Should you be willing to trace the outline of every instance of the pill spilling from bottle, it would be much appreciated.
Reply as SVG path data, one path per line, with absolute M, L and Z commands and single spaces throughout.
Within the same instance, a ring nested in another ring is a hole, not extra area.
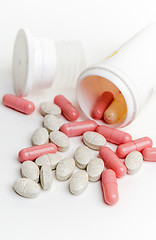
M 18 159 L 21 163 L 21 178 L 15 180 L 13 187 L 16 193 L 22 197 L 31 198 L 37 197 L 41 192 L 41 188 L 46 191 L 50 190 L 53 184 L 53 176 L 52 171 L 55 171 L 55 176 L 58 181 L 69 181 L 69 190 L 71 194 L 76 195 L 82 194 L 87 188 L 90 182 L 94 182 L 101 181 L 101 187 L 105 203 L 109 205 L 113 205 L 117 203 L 119 199 L 119 195 L 117 179 L 125 176 L 125 174 L 136 174 L 141 168 L 143 160 L 148 161 L 156 162 L 156 148 L 152 147 L 153 143 L 149 137 L 145 137 L 133 140 L 131 134 L 103 125 L 98 125 L 94 120 L 78 121 L 79 113 L 69 100 L 62 95 L 59 95 L 54 98 L 54 102 L 45 102 L 40 104 L 39 111 L 43 117 L 43 127 L 37 128 L 32 134 L 31 140 L 33 146 L 26 147 L 19 151 L 18 155 Z M 109 92 L 104 92 L 97 100 L 92 111 L 92 117 L 99 120 L 103 117 L 104 121 L 111 123 L 118 120 L 122 114 L 127 110 L 121 93 L 118 94 L 116 98 Z M 3 97 L 4 105 L 22 113 L 29 114 L 33 112 L 35 108 L 33 102 L 8 94 Z M 81 145 L 75 149 L 73 156 L 63 157 L 58 152 L 67 152 L 70 147 L 70 141 L 76 136 L 82 139 Z M 107 146 L 107 142 L 117 145 L 116 153 Z M 70 122 L 63 124 L 59 118 L 60 113 Z M 99 156 L 93 157 L 92 152 L 95 151 Z M 113 113 L 111 117 L 110 111 Z M 124 158 L 123 162 L 120 158 Z

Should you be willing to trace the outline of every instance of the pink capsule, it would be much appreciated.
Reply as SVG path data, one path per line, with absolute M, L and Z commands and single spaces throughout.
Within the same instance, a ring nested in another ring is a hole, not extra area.
M 66 120 L 73 121 L 74 121 L 78 119 L 79 115 L 79 113 L 77 109 L 62 95 L 57 95 L 54 99 L 54 103 L 58 105 L 61 109 L 62 110 L 62 114 L 68 119 Z
M 125 175 L 127 170 L 126 169 L 125 165 L 124 165 L 114 152 L 108 147 L 101 147 L 100 151 L 99 152 L 100 157 L 102 158 L 106 167 L 111 169 L 115 172 L 117 177 L 119 178 Z
M 151 147 L 152 147 L 153 143 L 151 139 L 148 137 L 142 137 L 144 138 L 140 138 L 130 142 L 119 145 L 116 150 L 116 154 L 121 158 L 125 158 L 129 153 L 133 151 L 137 151 L 141 152 L 144 148 Z
M 35 105 L 31 102 L 21 97 L 18 97 L 14 95 L 10 94 L 6 94 L 6 96 L 5 94 L 2 101 L 4 105 L 13 109 L 20 112 L 28 115 L 32 113 L 35 109 Z
M 142 152 L 143 158 L 145 161 L 153 162 L 156 162 L 156 147 L 151 148 L 153 147 L 149 148 L 145 148 Z
M 38 145 L 40 146 L 35 146 L 27 148 L 21 150 L 18 155 L 20 162 L 23 162 L 29 160 L 33 161 L 34 160 L 40 156 L 45 154 L 52 153 L 56 153 L 57 149 L 56 145 L 52 143 L 47 143 L 49 144 Z
M 118 188 L 116 176 L 114 171 L 110 169 L 108 169 L 103 171 L 101 177 L 102 187 L 104 199 L 105 200 L 107 204 L 112 205 L 113 205 L 118 202 L 119 198 L 118 192 Z
M 95 121 L 91 120 L 87 120 L 87 121 L 76 122 L 72 123 L 67 123 L 62 125 L 60 129 L 60 131 L 61 131 L 67 135 L 69 137 L 81 136 L 82 135 L 87 131 L 95 131 L 96 127 L 97 127 L 97 123 Z
M 101 93 L 103 94 L 99 96 L 94 106 L 92 113 L 92 117 L 95 119 L 99 120 L 103 118 L 103 116 L 104 112 L 113 100 L 114 99 L 114 95 L 110 92 L 106 91 L 107 92 Z
M 126 143 L 132 141 L 132 139 L 131 135 L 120 130 L 119 130 L 112 128 L 107 127 L 107 126 L 100 125 L 96 128 L 96 132 L 97 132 L 104 136 L 108 142 L 110 142 L 118 145 L 121 144 Z

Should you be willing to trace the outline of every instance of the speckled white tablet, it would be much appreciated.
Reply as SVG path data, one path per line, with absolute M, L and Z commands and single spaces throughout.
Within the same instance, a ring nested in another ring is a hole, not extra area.
M 13 187 L 16 193 L 23 197 L 28 198 L 34 198 L 38 196 L 40 192 L 40 185 L 38 184 L 34 181 L 30 179 L 26 178 L 18 178 L 20 179 L 16 179 L 13 185 Z
M 31 161 L 26 161 L 22 163 L 21 167 L 21 171 L 22 177 L 27 178 L 28 178 L 37 182 L 39 181 L 39 169 L 37 165 L 35 163 Z
M 42 127 L 43 128 L 39 128 L 35 130 L 32 136 L 32 144 L 35 145 L 40 145 L 45 144 L 49 142 L 49 137 L 48 130 L 46 128 Z
M 50 114 L 47 114 L 44 118 L 43 120 L 43 124 L 46 129 L 47 127 L 48 132 L 49 131 L 59 130 L 59 129 L 61 125 L 61 123 L 58 117 L 54 115 Z
M 88 176 L 87 172 L 83 170 L 79 170 L 79 171 L 73 174 L 70 180 L 69 186 L 70 192 L 74 195 L 78 195 L 84 192 L 84 191 L 87 187 L 88 183 Z
M 49 190 L 51 187 L 53 178 L 52 180 L 52 171 L 50 166 L 48 165 L 44 165 L 41 167 L 40 174 L 40 181 L 41 185 L 44 190 Z
M 96 132 L 90 131 L 86 132 L 83 135 L 83 141 L 86 145 L 92 149 L 96 150 L 100 150 L 100 148 L 106 145 L 106 139 L 100 134 Z
M 40 113 L 44 116 L 48 114 L 59 115 L 61 114 L 61 110 L 59 106 L 51 102 L 44 102 L 40 104 Z
M 87 171 L 89 179 L 89 181 L 90 181 L 94 182 L 99 180 L 104 169 L 104 163 L 102 159 L 98 158 L 95 158 L 91 160 L 87 166 Z
M 50 166 L 52 170 L 56 169 L 56 167 L 59 162 L 59 160 L 60 162 L 62 158 L 60 154 L 56 153 L 50 153 L 48 154 L 42 155 L 35 160 L 35 163 L 40 167 L 44 165 L 48 165 Z
M 54 143 L 57 147 L 58 151 L 59 151 L 63 152 L 68 150 L 69 146 L 69 139 L 63 132 L 59 131 L 52 131 L 50 134 L 50 141 Z
M 61 181 L 64 181 L 70 178 L 72 175 L 74 171 L 75 165 L 75 163 L 74 159 L 70 158 L 66 158 L 62 160 L 58 163 L 58 164 L 56 168 L 56 178 Z
M 76 149 L 74 157 L 75 157 L 76 165 L 81 169 L 85 169 L 87 165 L 92 158 L 92 154 L 91 151 L 88 147 L 84 146 L 81 146 Z
M 125 160 L 125 164 L 127 168 L 127 172 L 130 174 L 134 174 L 141 168 L 143 160 L 143 158 L 142 154 L 138 151 L 134 151 L 130 153 L 129 153 L 126 158 Z

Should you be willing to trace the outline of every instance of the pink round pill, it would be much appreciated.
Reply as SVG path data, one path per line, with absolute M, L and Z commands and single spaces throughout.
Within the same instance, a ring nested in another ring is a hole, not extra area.
M 145 161 L 156 162 L 156 147 L 152 147 L 150 148 L 145 148 L 142 152 L 143 158 Z
M 114 152 L 108 147 L 101 147 L 100 151 L 99 152 L 100 157 L 102 158 L 106 167 L 111 169 L 115 172 L 117 177 L 119 178 L 125 175 L 127 170 L 125 166 Z
M 116 175 L 114 171 L 110 169 L 109 169 L 102 171 L 101 180 L 103 193 L 104 199 L 105 200 L 107 204 L 112 205 L 113 205 L 118 202 L 119 198 L 118 191 L 118 187 L 117 182 Z
M 13 109 L 20 112 L 28 115 L 32 113 L 35 109 L 35 105 L 31 102 L 21 97 L 18 97 L 14 95 L 10 94 L 6 94 L 6 96 L 5 94 L 2 101 L 4 105 Z
M 33 161 L 34 160 L 40 156 L 45 154 L 52 153 L 56 153 L 57 149 L 56 145 L 52 143 L 47 143 L 49 144 L 38 145 L 40 146 L 35 146 L 27 148 L 21 150 L 18 155 L 20 162 L 23 162 L 29 160 Z
M 118 145 L 121 144 L 126 143 L 132 141 L 132 139 L 131 135 L 120 130 L 116 129 L 101 125 L 100 125 L 96 128 L 96 132 L 97 132 L 104 136 L 108 142 L 110 142 Z
M 97 123 L 95 121 L 91 120 L 87 120 L 87 121 L 76 122 L 63 124 L 60 129 L 60 131 L 61 131 L 67 135 L 69 137 L 79 136 L 83 135 L 86 131 L 95 131 L 96 127 L 97 127 Z
M 73 121 L 74 121 L 78 119 L 79 115 L 79 113 L 77 109 L 62 95 L 57 95 L 54 99 L 54 103 L 58 105 L 61 109 L 62 110 L 62 114 L 68 119 L 66 120 Z

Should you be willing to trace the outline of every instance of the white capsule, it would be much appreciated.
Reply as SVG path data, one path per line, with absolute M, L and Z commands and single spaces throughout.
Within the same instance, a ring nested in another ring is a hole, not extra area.
M 52 171 L 49 165 L 44 165 L 41 167 L 40 174 L 40 181 L 41 185 L 44 190 L 49 190 L 51 187 L 53 178 L 52 180 Z
M 43 124 L 46 129 L 47 127 L 48 132 L 49 131 L 59 130 L 59 129 L 61 125 L 61 123 L 57 116 L 51 114 L 47 114 L 44 118 L 43 120 Z
M 64 181 L 70 178 L 72 175 L 74 171 L 75 165 L 75 163 L 74 159 L 70 158 L 66 158 L 62 160 L 58 163 L 58 164 L 56 168 L 56 178 L 61 181 Z
M 143 158 L 142 154 L 138 151 L 134 151 L 130 153 L 126 156 L 125 163 L 125 164 L 127 168 L 127 172 L 130 174 L 134 174 L 141 168 L 143 160 Z
M 90 181 L 94 182 L 99 180 L 104 169 L 104 163 L 102 159 L 98 158 L 95 158 L 91 160 L 87 166 L 87 171 L 89 179 L 89 181 Z
M 27 178 L 28 178 L 37 182 L 39 181 L 39 169 L 37 165 L 35 163 L 31 161 L 26 161 L 22 163 L 21 167 L 21 171 L 22 177 Z
M 44 102 L 40 104 L 40 113 L 44 116 L 48 114 L 56 115 L 60 115 L 61 114 L 61 110 L 59 106 L 51 102 Z
M 61 162 L 62 157 L 57 153 L 48 153 L 50 154 L 46 154 L 42 155 L 35 160 L 35 163 L 40 167 L 44 165 L 48 165 L 50 166 L 52 170 L 56 169 L 56 167 L 59 162 L 60 160 Z
M 35 130 L 32 136 L 32 144 L 35 145 L 40 145 L 45 144 L 49 142 L 49 136 L 48 132 L 46 128 L 42 127 L 43 128 L 39 128 Z
M 92 158 L 92 154 L 91 151 L 88 147 L 84 146 L 81 146 L 76 149 L 74 157 L 75 157 L 76 165 L 81 169 L 85 169 L 87 165 Z
M 88 176 L 87 172 L 83 170 L 79 170 L 79 171 L 73 174 L 70 180 L 69 186 L 70 192 L 74 195 L 78 195 L 82 193 L 87 188 L 88 182 Z
M 40 192 L 40 188 L 39 184 L 38 184 L 34 181 L 30 179 L 26 178 L 18 178 L 20 179 L 16 179 L 13 185 L 13 187 L 16 193 L 23 197 L 28 198 L 34 198 L 38 196 Z
M 69 146 L 69 139 L 63 132 L 59 131 L 52 131 L 50 134 L 50 141 L 54 143 L 57 147 L 57 150 L 63 152 L 68 150 Z
M 90 148 L 96 150 L 100 150 L 100 148 L 106 145 L 106 139 L 100 134 L 96 132 L 90 131 L 86 132 L 83 135 L 83 142 Z

